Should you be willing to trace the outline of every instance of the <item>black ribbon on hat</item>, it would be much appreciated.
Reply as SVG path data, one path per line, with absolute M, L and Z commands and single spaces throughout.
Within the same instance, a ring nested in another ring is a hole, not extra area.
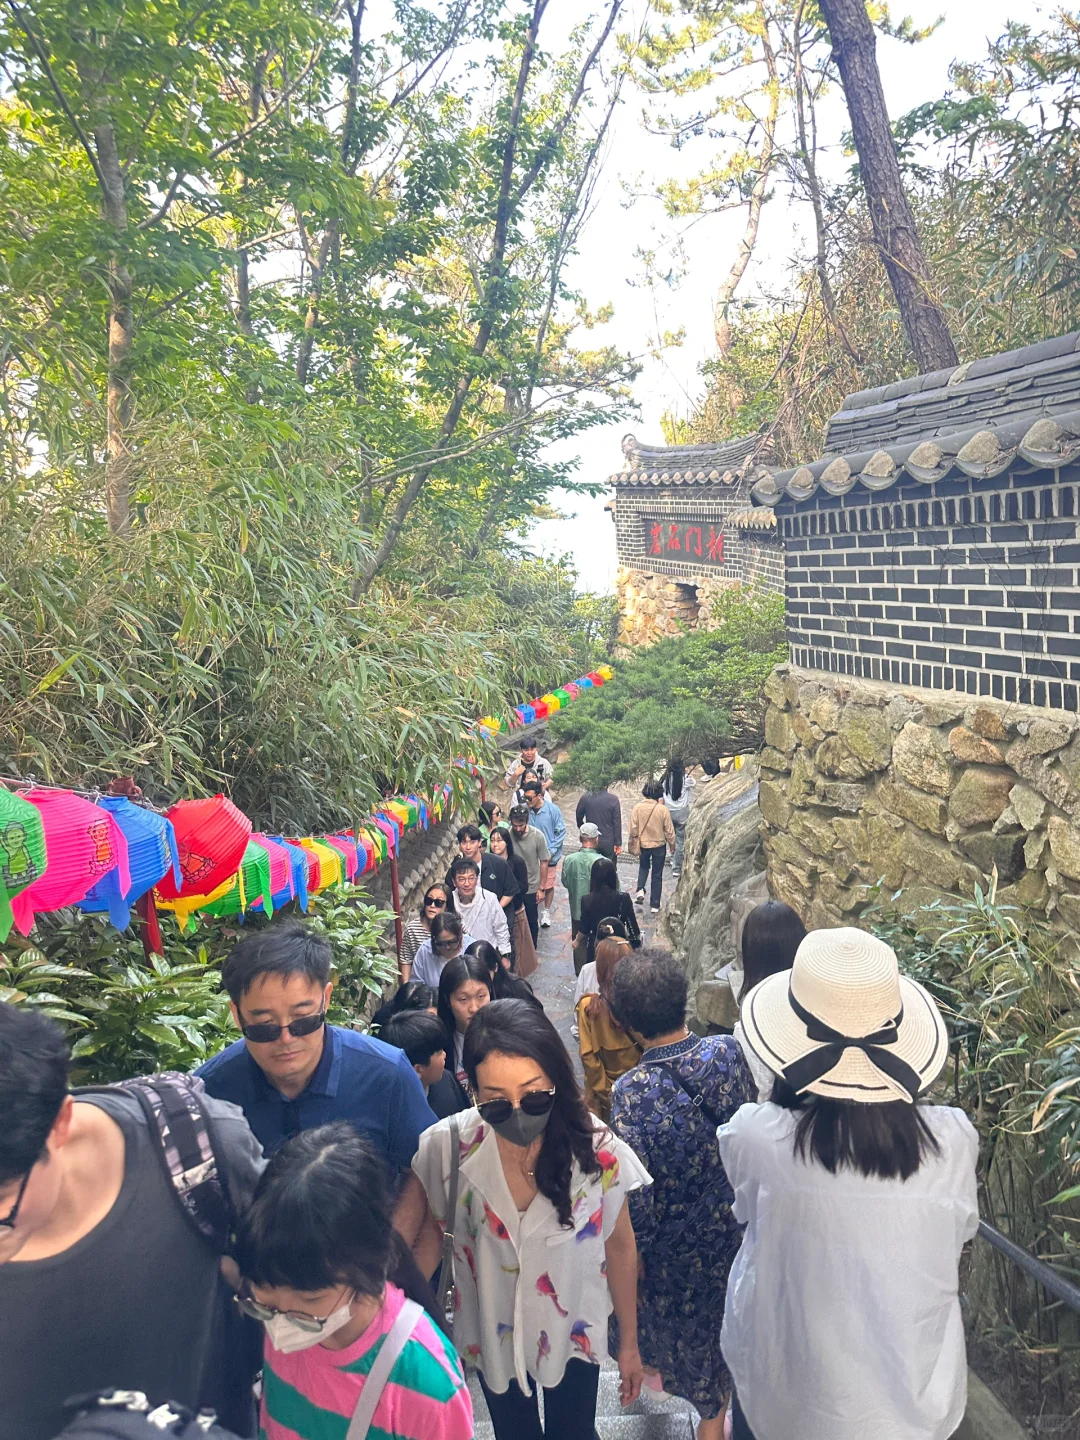
M 788 999 L 793 1011 L 806 1027 L 808 1038 L 820 1044 L 820 1048 L 814 1050 L 785 1067 L 782 1073 L 786 1081 L 798 1094 L 835 1068 L 847 1049 L 860 1049 L 876 1067 L 895 1081 L 916 1100 L 921 1087 L 921 1077 L 913 1067 L 887 1048 L 897 1043 L 899 1026 L 903 1018 L 903 1006 L 897 1015 L 878 1031 L 859 1037 L 846 1036 L 829 1026 L 802 1006 L 793 995 L 789 986 Z

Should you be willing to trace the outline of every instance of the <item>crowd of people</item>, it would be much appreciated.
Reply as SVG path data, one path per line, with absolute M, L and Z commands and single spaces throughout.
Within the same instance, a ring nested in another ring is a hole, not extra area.
M 929 992 L 901 975 L 893 950 L 860 929 L 806 931 L 793 910 L 770 900 L 750 913 L 741 936 L 739 1021 L 733 1034 L 697 1035 L 687 1027 L 687 976 L 669 952 L 642 941 L 638 896 L 619 889 L 622 813 L 610 790 L 590 791 L 577 805 L 580 848 L 563 859 L 577 977 L 574 1026 L 584 1077 L 530 985 L 542 917 L 550 911 L 566 834 L 548 763 L 526 747 L 507 773 L 509 828 L 495 803 L 458 831 L 460 852 L 405 925 L 400 985 L 363 1032 L 327 1023 L 334 961 L 328 941 L 299 920 L 280 920 L 238 941 L 222 970 L 238 1038 L 196 1072 L 71 1091 L 69 1044 L 59 1026 L 30 1006 L 0 1005 L 0 1440 L 48 1440 L 63 1429 L 66 1399 L 114 1388 L 209 1411 L 235 1436 L 317 1440 L 332 1435 L 469 1440 L 475 1427 L 466 1375 L 476 1371 L 498 1440 L 594 1440 L 600 1361 L 614 1357 L 624 1404 L 647 1384 L 690 1401 L 700 1415 L 698 1440 L 813 1440 L 947 1440 L 963 1419 L 967 1379 L 957 1281 L 960 1250 L 976 1229 L 976 1134 L 962 1112 L 926 1099 L 949 1053 L 945 1027 Z M 665 854 L 681 855 L 690 779 L 675 767 L 633 807 L 628 838 L 657 904 Z

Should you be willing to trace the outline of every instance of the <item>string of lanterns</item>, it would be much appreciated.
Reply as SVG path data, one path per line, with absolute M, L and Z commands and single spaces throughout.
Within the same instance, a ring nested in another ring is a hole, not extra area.
M 478 725 L 493 734 L 504 732 L 548 718 L 553 713 L 613 678 L 614 672 L 610 665 L 604 664 L 582 677 L 542 696 L 514 707 L 504 716 L 485 716 L 479 720 Z

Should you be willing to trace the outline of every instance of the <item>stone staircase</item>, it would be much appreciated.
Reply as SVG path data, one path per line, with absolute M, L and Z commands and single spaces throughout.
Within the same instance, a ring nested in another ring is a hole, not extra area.
M 632 1405 L 624 1409 L 619 1403 L 619 1379 L 617 1367 L 610 1361 L 606 1361 L 601 1370 L 597 1409 L 596 1429 L 600 1440 L 695 1440 L 697 1414 L 685 1401 L 661 1396 L 652 1391 L 643 1390 L 642 1397 Z M 469 1381 L 476 1419 L 475 1440 L 494 1440 L 494 1433 L 478 1382 L 474 1377 Z

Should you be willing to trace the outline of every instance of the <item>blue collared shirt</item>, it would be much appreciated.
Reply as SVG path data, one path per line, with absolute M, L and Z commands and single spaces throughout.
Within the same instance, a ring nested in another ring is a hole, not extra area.
M 327 1025 L 321 1060 L 303 1092 L 290 1100 L 269 1082 L 241 1038 L 196 1070 L 210 1096 L 238 1104 L 268 1156 L 293 1134 L 339 1120 L 347 1120 L 368 1137 L 394 1169 L 408 1169 L 419 1145 L 419 1135 L 437 1120 L 427 1103 L 421 1081 L 404 1052 L 360 1032 Z
M 560 809 L 546 796 L 539 811 L 529 811 L 529 824 L 543 833 L 547 842 L 549 851 L 549 863 L 554 867 L 561 858 L 566 832 L 565 822 Z

